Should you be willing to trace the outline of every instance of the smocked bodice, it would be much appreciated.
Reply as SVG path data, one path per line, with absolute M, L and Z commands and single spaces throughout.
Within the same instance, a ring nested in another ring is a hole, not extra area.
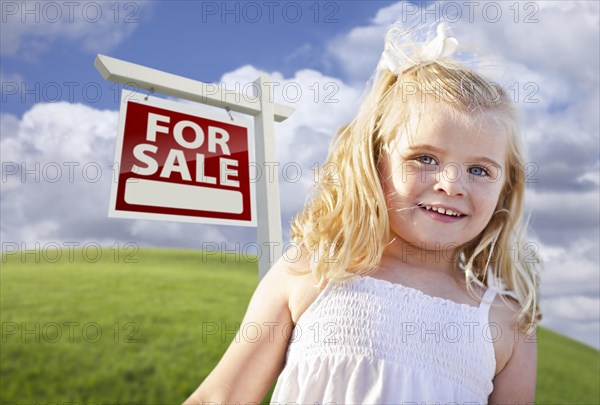
M 276 404 L 291 403 L 381 404 L 422 403 L 485 403 L 492 390 L 495 365 L 493 342 L 498 337 L 499 329 L 493 324 L 488 324 L 489 306 L 496 292 L 493 288 L 487 290 L 479 307 L 461 304 L 442 298 L 430 296 L 416 289 L 370 277 L 357 276 L 350 280 L 330 282 L 297 322 L 288 347 L 285 366 L 278 380 L 271 402 Z

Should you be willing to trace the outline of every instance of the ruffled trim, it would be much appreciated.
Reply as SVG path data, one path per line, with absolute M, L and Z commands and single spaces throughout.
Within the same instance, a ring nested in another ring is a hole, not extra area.
M 373 284 L 381 284 L 392 290 L 404 290 L 412 298 L 428 302 L 429 304 L 443 306 L 456 306 L 464 311 L 471 312 L 477 312 L 479 308 L 477 307 L 462 303 L 458 303 L 454 301 L 440 297 L 432 296 L 427 294 L 420 290 L 397 283 L 393 283 L 389 281 L 368 276 L 357 276 L 364 280 L 365 282 Z
M 472 391 L 465 387 L 456 385 L 455 382 L 424 369 L 414 369 L 363 356 L 343 357 L 345 356 L 310 356 L 300 359 L 291 366 L 286 366 L 279 377 L 270 403 L 281 404 L 323 404 L 327 403 L 348 404 L 378 404 L 376 405 L 407 403 L 487 403 L 488 394 Z

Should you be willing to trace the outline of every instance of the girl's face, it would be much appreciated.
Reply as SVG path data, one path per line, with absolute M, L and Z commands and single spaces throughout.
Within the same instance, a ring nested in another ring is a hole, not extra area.
M 433 105 L 422 115 L 419 123 L 414 118 L 409 130 L 399 134 L 390 145 L 388 154 L 383 156 L 379 169 L 388 209 L 391 237 L 426 250 L 452 250 L 475 238 L 487 225 L 495 210 L 504 181 L 507 134 L 495 127 L 483 125 L 470 127 L 452 120 L 450 116 L 440 108 Z

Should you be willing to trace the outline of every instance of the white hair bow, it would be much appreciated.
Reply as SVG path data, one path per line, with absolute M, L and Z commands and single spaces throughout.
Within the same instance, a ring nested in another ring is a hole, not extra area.
M 436 36 L 431 40 L 422 44 L 411 42 L 404 33 L 403 43 L 399 44 L 394 37 L 400 29 L 396 28 L 390 29 L 386 35 L 385 48 L 383 52 L 377 70 L 386 69 L 397 75 L 409 68 L 413 66 L 434 62 L 440 58 L 445 58 L 451 56 L 456 50 L 458 46 L 458 41 L 453 37 L 448 37 L 447 32 L 447 27 L 445 23 L 439 23 L 436 29 Z

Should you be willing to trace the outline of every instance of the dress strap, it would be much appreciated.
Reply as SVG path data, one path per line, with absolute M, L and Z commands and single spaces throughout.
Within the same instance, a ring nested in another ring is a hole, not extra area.
M 480 318 L 484 324 L 488 322 L 489 309 L 495 298 L 498 291 L 495 287 L 488 287 L 485 292 L 483 296 L 479 306 Z

